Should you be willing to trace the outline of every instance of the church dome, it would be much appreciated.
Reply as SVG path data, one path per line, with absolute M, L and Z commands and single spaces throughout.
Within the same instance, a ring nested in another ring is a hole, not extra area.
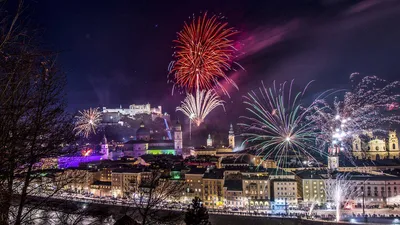
M 136 132 L 136 139 L 139 140 L 149 140 L 150 138 L 150 130 L 144 126 L 144 125 L 143 121 L 140 125 L 139 129 Z

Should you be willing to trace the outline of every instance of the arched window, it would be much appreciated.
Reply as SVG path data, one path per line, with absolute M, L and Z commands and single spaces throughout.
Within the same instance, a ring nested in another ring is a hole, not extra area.
M 358 148 L 358 144 L 355 144 L 355 149 L 358 150 L 360 150 Z
M 392 149 L 395 150 L 396 148 L 396 144 L 394 142 L 392 145 Z
M 374 148 L 378 151 L 379 150 L 379 146 L 376 146 L 376 148 Z

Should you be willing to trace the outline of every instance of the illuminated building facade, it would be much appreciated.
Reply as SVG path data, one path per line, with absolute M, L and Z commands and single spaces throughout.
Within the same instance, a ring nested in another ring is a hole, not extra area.
M 142 105 L 137 105 L 133 104 L 128 107 L 130 108 L 122 108 L 122 106 L 119 107 L 121 108 L 114 108 L 108 109 L 110 108 L 103 107 L 103 113 L 119 113 L 126 116 L 134 116 L 137 114 L 153 114 L 162 115 L 162 106 L 160 106 L 152 108 L 151 107 L 149 103 Z
M 360 137 L 356 134 L 353 138 L 352 149 L 352 153 L 355 158 L 360 159 L 369 159 L 373 160 L 390 159 L 398 159 L 400 156 L 399 146 L 399 142 L 395 131 L 390 131 L 387 139 L 380 139 L 376 137 L 374 139 L 373 136 L 369 131 L 369 134 L 370 140 L 366 143 L 362 141 Z
M 112 194 L 113 197 L 131 197 L 132 193 L 137 192 L 142 179 L 142 177 L 146 177 L 151 175 L 151 172 L 147 171 L 143 169 L 129 168 L 131 169 L 114 169 L 111 176 Z
M 274 203 L 274 207 L 278 208 L 295 207 L 298 205 L 298 198 L 297 183 L 295 179 L 275 179 L 271 182 L 272 190 L 271 199 Z
M 298 182 L 298 188 L 300 193 L 303 198 L 303 203 L 306 204 L 311 204 L 315 203 L 318 204 L 325 203 L 326 201 L 326 196 L 325 192 L 326 192 L 324 177 L 320 174 L 320 171 L 312 171 L 304 170 L 297 173 L 296 174 L 296 179 Z
M 206 170 L 205 168 L 194 168 L 185 174 L 186 187 L 185 194 L 185 196 L 190 200 L 194 198 L 194 197 L 198 197 L 202 198 L 203 196 L 203 186 L 202 177 Z
M 223 191 L 224 189 L 224 179 L 223 170 L 217 169 L 213 169 L 215 170 L 206 171 L 203 176 L 202 183 L 203 181 L 203 199 L 202 199 L 206 207 L 215 208 L 223 207 L 224 203 Z

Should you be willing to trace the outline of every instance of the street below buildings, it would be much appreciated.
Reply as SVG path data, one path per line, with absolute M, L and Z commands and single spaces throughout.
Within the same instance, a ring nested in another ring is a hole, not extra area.
M 295 224 L 300 220 L 310 222 L 308 223 L 329 222 L 334 220 L 335 210 L 315 210 L 310 214 L 304 210 L 255 210 L 223 209 L 209 209 L 210 220 L 215 222 L 212 224 L 222 224 L 225 220 L 230 219 L 234 220 L 230 224 L 243 224 L 238 221 L 254 221 L 253 225 L 262 224 L 265 219 L 272 220 L 286 221 L 284 224 L 293 224 L 287 221 L 297 221 Z M 68 201 L 72 201 L 84 208 L 88 206 L 95 207 L 106 207 L 112 214 L 114 218 L 119 218 L 120 208 L 134 208 L 139 206 L 131 200 L 125 199 L 97 198 L 89 197 L 76 194 L 63 194 L 58 196 L 53 196 L 52 201 L 57 202 Z M 342 216 L 341 221 L 351 223 L 364 223 L 366 222 L 376 224 L 400 224 L 400 208 L 391 209 L 385 208 L 383 209 L 365 209 L 366 218 L 362 216 L 362 209 L 342 210 Z M 183 214 L 187 207 L 187 203 L 171 202 L 166 202 L 154 207 L 154 210 L 165 211 L 173 211 L 179 214 Z M 45 194 L 42 196 L 38 196 L 30 197 L 36 201 L 41 201 Z M 232 219 L 232 215 L 236 219 Z

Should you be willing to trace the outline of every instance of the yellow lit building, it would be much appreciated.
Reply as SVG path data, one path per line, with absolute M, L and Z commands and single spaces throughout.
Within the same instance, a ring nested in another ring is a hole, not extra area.
M 135 169 L 131 168 L 133 169 L 114 169 L 112 172 L 112 178 L 111 182 L 112 190 L 112 195 L 115 197 L 130 197 L 131 194 L 137 191 L 138 191 L 139 186 L 143 178 L 143 177 L 150 176 L 151 172 L 143 170 L 144 169 Z
M 376 137 L 374 139 L 370 131 L 369 134 L 370 139 L 367 144 L 361 140 L 359 136 L 355 135 L 353 138 L 352 149 L 353 156 L 358 159 L 368 159 L 375 160 L 388 159 L 386 158 L 393 159 L 398 159 L 400 156 L 399 145 L 397 135 L 395 131 L 390 131 L 387 139 L 380 139 Z
M 298 203 L 298 197 L 297 183 L 295 179 L 275 179 L 271 181 L 272 190 L 271 195 L 271 201 L 272 199 L 274 205 L 273 206 L 274 209 L 282 209 L 286 207 L 297 207 Z
M 202 199 L 206 207 L 212 208 L 216 208 L 223 207 L 224 201 L 223 193 L 224 187 L 224 179 L 223 170 L 218 169 L 214 169 L 214 170 L 207 171 L 204 173 L 202 181 L 203 181 L 203 197 Z
M 270 192 L 269 178 L 266 174 L 262 175 L 249 174 L 245 174 L 244 173 L 242 182 L 243 196 L 245 199 L 247 207 L 248 206 L 258 208 L 269 208 Z
M 203 175 L 207 169 L 203 168 L 197 168 L 193 167 L 189 172 L 185 173 L 185 178 L 186 186 L 184 196 L 185 194 L 186 200 L 191 201 L 194 197 L 198 197 L 202 198 L 203 196 Z
M 299 191 L 303 199 L 303 203 L 306 204 L 311 204 L 315 203 L 319 205 L 319 204 L 326 203 L 327 200 L 326 195 L 326 191 L 324 177 L 322 173 L 325 171 L 311 170 L 302 170 L 304 171 L 299 171 L 296 175 L 297 182 Z

